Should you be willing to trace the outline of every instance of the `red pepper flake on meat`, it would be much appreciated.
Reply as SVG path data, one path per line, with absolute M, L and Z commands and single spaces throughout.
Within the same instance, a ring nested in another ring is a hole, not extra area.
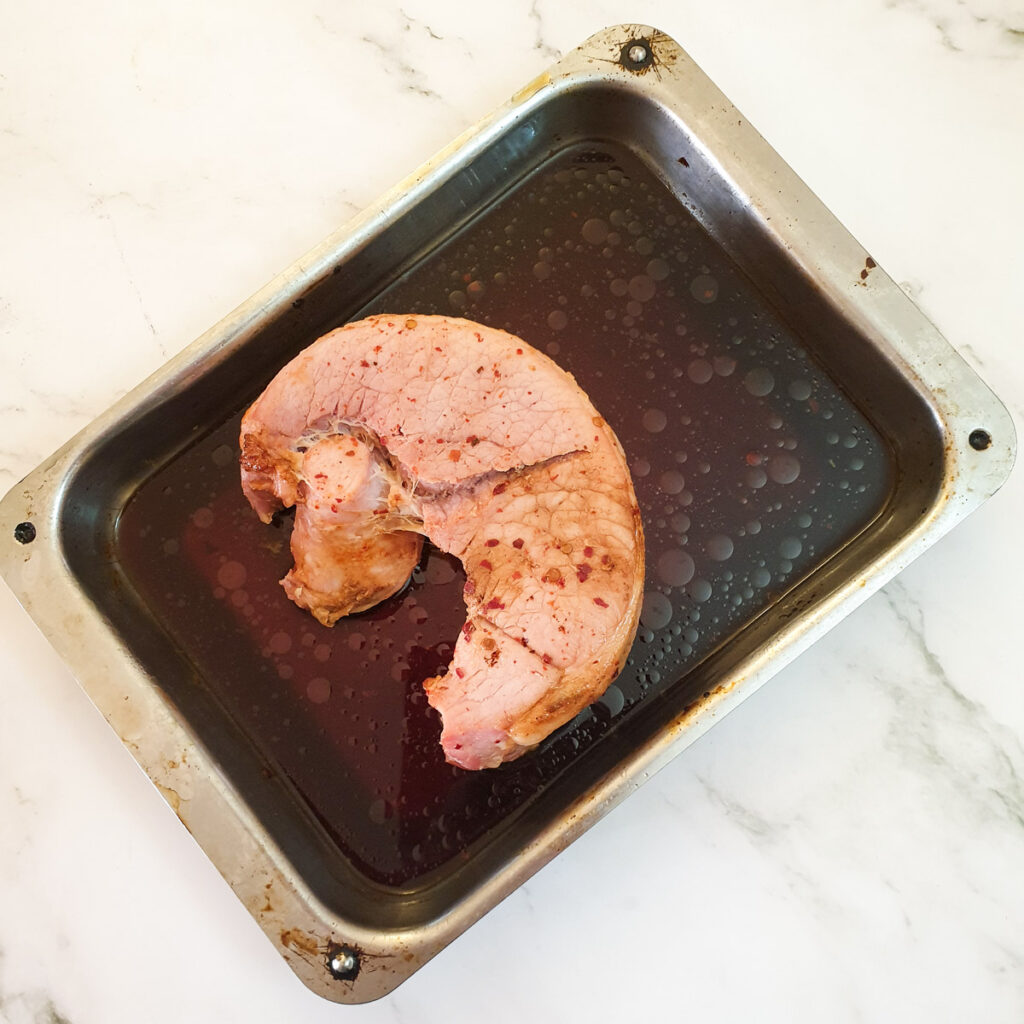
M 474 595 L 476 588 L 475 583 L 471 580 L 467 580 L 464 586 L 464 594 L 469 595 Z
M 507 490 L 507 483 L 503 482 L 498 484 L 493 488 L 492 493 L 494 495 L 499 495 L 503 493 Z
M 493 569 L 492 563 L 486 559 L 482 559 L 479 563 L 480 567 L 489 570 Z
M 585 582 L 591 573 L 592 570 L 590 566 L 586 564 L 582 564 L 577 567 L 577 577 L 580 583 Z
M 465 671 L 460 667 L 456 667 L 456 672 L 457 676 L 461 679 L 465 677 Z
M 507 606 L 497 598 L 493 598 L 484 606 L 488 610 L 504 609 Z
M 588 558 L 593 556 L 594 552 L 593 547 L 588 545 L 584 547 L 583 552 L 584 556 Z
M 472 620 L 467 620 L 462 628 L 462 632 L 467 640 L 471 637 L 476 628 Z
M 517 538 L 512 541 L 512 546 L 517 549 L 521 549 L 524 544 L 524 540 L 521 538 Z
M 360 363 L 361 367 L 366 368 L 370 367 L 370 363 L 366 360 L 364 359 L 360 361 Z
M 456 462 L 460 461 L 461 455 L 461 450 L 456 449 L 449 451 L 448 456 L 449 460 Z
M 598 606 L 603 608 L 607 608 L 609 604 L 599 597 L 593 598 L 593 603 Z
M 485 546 L 490 547 L 496 547 L 499 542 L 496 538 L 491 538 L 485 541 Z
M 480 438 L 475 435 L 471 435 L 466 438 L 466 443 L 472 446 L 477 446 L 480 442 Z

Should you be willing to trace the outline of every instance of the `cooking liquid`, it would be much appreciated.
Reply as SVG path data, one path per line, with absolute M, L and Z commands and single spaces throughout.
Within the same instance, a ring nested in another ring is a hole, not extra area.
M 881 508 L 889 489 L 890 459 L 879 436 L 694 218 L 637 157 L 621 146 L 601 143 L 577 146 L 559 153 L 376 298 L 360 315 L 381 312 L 459 315 L 516 333 L 569 370 L 616 432 L 628 456 L 646 532 L 647 578 L 640 630 L 623 673 L 600 701 L 530 754 L 495 771 L 467 772 L 445 764 L 439 744 L 440 719 L 427 703 L 420 684 L 448 664 L 464 615 L 460 564 L 427 545 L 423 559 L 404 592 L 328 630 L 287 600 L 278 582 L 291 565 L 288 514 L 263 526 L 240 494 L 237 414 L 143 483 L 118 525 L 122 561 L 130 577 L 205 680 L 278 772 L 286 774 L 345 855 L 371 880 L 405 886 L 478 842 L 611 732 L 646 696 L 686 682 L 686 672 L 859 531 Z

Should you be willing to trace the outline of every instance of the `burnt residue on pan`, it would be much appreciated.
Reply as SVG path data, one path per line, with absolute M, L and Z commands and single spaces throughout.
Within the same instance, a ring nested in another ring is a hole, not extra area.
M 571 371 L 618 434 L 629 459 L 646 526 L 648 577 L 640 631 L 625 670 L 603 698 L 535 752 L 497 771 L 470 773 L 445 765 L 438 742 L 439 722 L 423 696 L 420 682 L 447 664 L 463 618 L 461 567 L 429 547 L 406 589 L 378 607 L 327 629 L 289 602 L 277 582 L 290 567 L 288 516 L 263 527 L 243 499 L 238 482 L 237 439 L 239 412 L 148 479 L 121 516 L 118 539 L 124 569 L 210 688 L 279 774 L 286 775 L 341 851 L 369 880 L 402 887 L 461 856 L 615 731 L 647 699 L 669 687 L 695 686 L 694 701 L 706 685 L 687 681 L 689 671 L 855 535 L 882 508 L 890 489 L 891 459 L 880 437 L 687 210 L 633 154 L 619 145 L 587 144 L 557 154 L 360 311 L 460 314 L 519 334 Z

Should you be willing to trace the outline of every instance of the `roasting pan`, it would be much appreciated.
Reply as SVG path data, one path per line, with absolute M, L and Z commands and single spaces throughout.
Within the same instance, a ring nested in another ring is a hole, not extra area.
M 614 26 L 592 37 L 168 363 L 11 490 L 0 505 L 0 570 L 145 771 L 299 977 L 315 992 L 338 1002 L 363 1002 L 385 995 L 997 489 L 1014 462 L 1014 432 L 1005 409 L 923 315 L 672 40 L 648 26 Z M 619 435 L 629 459 L 646 525 L 648 574 L 640 630 L 626 669 L 605 696 L 527 757 L 492 772 L 467 773 L 444 764 L 420 682 L 447 662 L 462 619 L 460 566 L 429 549 L 405 591 L 328 631 L 288 602 L 276 582 L 288 567 L 288 518 L 264 527 L 246 507 L 237 484 L 238 416 L 286 361 L 328 329 L 372 312 L 456 313 L 516 332 L 569 368 Z

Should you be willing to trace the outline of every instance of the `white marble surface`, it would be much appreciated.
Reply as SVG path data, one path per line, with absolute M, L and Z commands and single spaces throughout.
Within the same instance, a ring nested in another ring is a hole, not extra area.
M 445 1021 L 687 1019 L 710 1021 L 1019 1021 L 1024 1019 L 1024 685 L 1019 648 L 1023 567 L 1024 473 L 1017 471 L 1004 491 L 386 1000 L 356 1009 L 324 1003 L 300 986 L 4 587 L 0 586 L 0 1021 L 90 1024 L 238 1021 Z M 1024 416 L 1022 188 L 1024 152 L 1024 10 L 1018 0 L 862 0 L 858 3 L 655 0 L 624 6 L 604 0 L 463 5 L 447 0 L 382 0 L 366 6 L 328 0 L 26 4 L 0 3 L 0 490 L 5 490 L 88 421 L 287 264 L 568 49 L 607 23 L 647 20 L 674 36 L 998 390 L 1020 424 Z

